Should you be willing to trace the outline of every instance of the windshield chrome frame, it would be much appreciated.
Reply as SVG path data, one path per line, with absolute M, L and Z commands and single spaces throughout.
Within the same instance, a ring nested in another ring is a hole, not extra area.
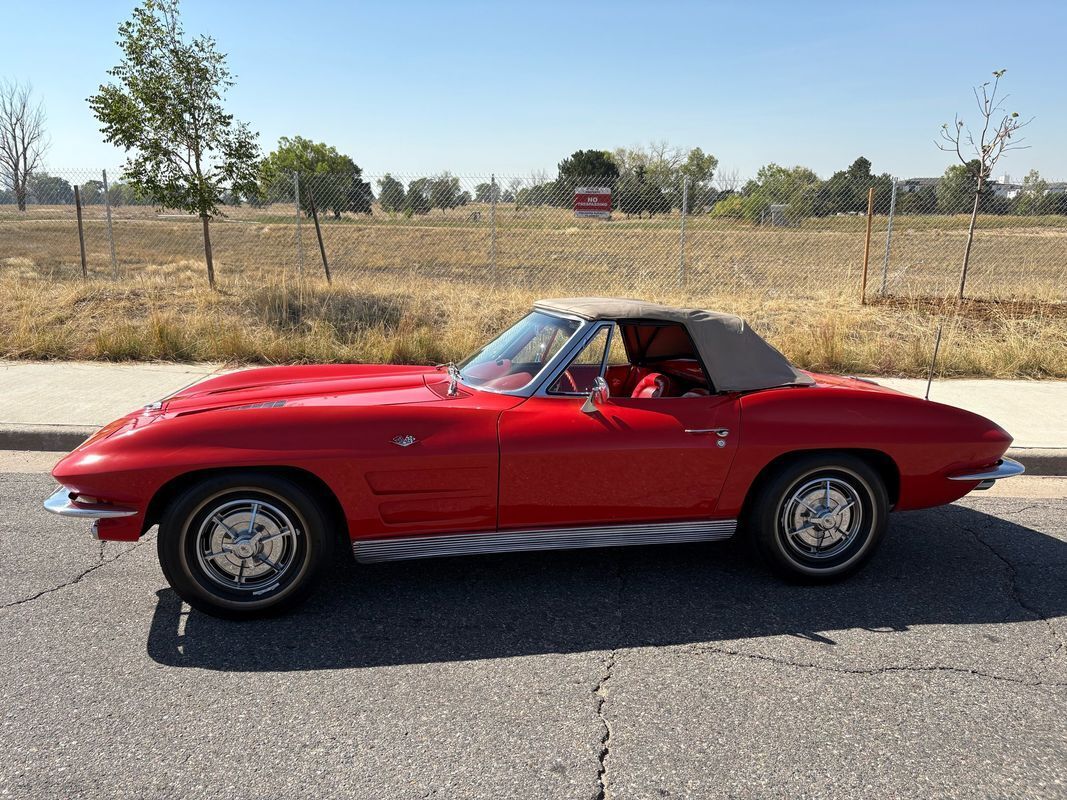
M 557 318 L 580 322 L 579 326 L 564 345 L 544 364 L 538 374 L 527 384 L 521 388 L 506 390 L 468 383 L 461 374 L 460 382 L 466 389 L 527 398 L 534 395 L 545 383 L 544 376 L 553 375 L 562 364 L 567 364 L 580 348 L 585 346 L 590 329 L 598 328 L 598 321 L 589 320 L 579 315 L 547 310 L 533 306 L 527 315 L 534 312 Z
M 589 392 L 549 392 L 549 389 L 570 365 L 572 360 L 596 337 L 600 330 L 607 328 L 608 333 L 597 377 L 604 378 L 610 356 L 610 350 L 615 330 L 616 322 L 612 320 L 597 319 L 589 322 L 588 326 L 575 332 L 575 337 L 582 333 L 582 340 L 579 348 L 572 350 L 570 358 L 555 366 L 546 379 L 541 382 L 534 393 L 537 397 L 547 397 L 571 399 L 588 397 Z

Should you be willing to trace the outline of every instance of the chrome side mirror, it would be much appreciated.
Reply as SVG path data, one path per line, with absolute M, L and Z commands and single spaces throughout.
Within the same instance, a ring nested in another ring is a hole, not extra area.
M 588 396 L 581 408 L 582 413 L 593 413 L 597 411 L 597 406 L 602 405 L 608 402 L 610 395 L 609 386 L 603 377 L 597 377 L 595 380 Z

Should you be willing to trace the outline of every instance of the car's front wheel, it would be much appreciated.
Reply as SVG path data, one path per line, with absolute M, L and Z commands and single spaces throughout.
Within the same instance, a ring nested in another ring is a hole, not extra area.
M 828 581 L 843 577 L 857 570 L 874 552 L 886 528 L 889 504 L 884 482 L 866 462 L 846 452 L 802 456 L 788 463 L 762 484 L 749 505 L 747 523 L 757 548 L 775 572 L 787 578 L 815 581 Z
M 258 473 L 236 474 L 206 478 L 179 495 L 164 512 L 159 529 L 158 552 L 164 575 L 178 595 L 191 606 L 209 614 L 232 618 L 253 616 L 281 611 L 301 601 L 312 588 L 324 559 L 328 540 L 325 521 L 312 497 L 296 483 L 278 476 Z

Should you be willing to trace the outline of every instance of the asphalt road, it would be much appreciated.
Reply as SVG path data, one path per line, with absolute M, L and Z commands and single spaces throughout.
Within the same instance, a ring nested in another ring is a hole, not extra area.
M 154 533 L 136 546 L 94 543 L 84 524 L 53 517 L 38 509 L 52 482 L 40 474 L 0 473 L 0 797 L 360 798 L 963 797 L 1067 797 L 1067 502 L 1057 490 L 1051 498 L 976 497 L 943 509 L 895 515 L 881 552 L 864 573 L 831 587 L 783 586 L 732 544 L 483 557 L 369 566 L 339 565 L 310 603 L 291 617 L 237 625 L 190 612 L 165 585 L 155 558 Z

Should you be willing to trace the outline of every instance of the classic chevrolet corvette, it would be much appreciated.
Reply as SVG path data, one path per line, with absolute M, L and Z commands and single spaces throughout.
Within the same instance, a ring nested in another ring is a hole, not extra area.
M 886 529 L 889 511 L 942 505 L 1024 470 L 1004 454 L 1012 440 L 997 424 L 969 412 L 891 391 L 868 380 L 812 374 L 797 369 L 737 316 L 618 299 L 548 299 L 465 361 L 436 367 L 351 365 L 272 367 L 237 372 L 203 381 L 106 426 L 58 463 L 52 473 L 61 485 L 44 506 L 61 515 L 93 519 L 92 532 L 102 540 L 134 541 L 158 523 L 158 556 L 170 585 L 191 607 L 233 618 L 280 610 L 305 596 L 334 547 L 343 546 L 364 562 L 491 552 L 706 541 L 730 538 L 740 527 L 775 571 L 790 579 L 825 580 L 843 577 L 869 559 Z

